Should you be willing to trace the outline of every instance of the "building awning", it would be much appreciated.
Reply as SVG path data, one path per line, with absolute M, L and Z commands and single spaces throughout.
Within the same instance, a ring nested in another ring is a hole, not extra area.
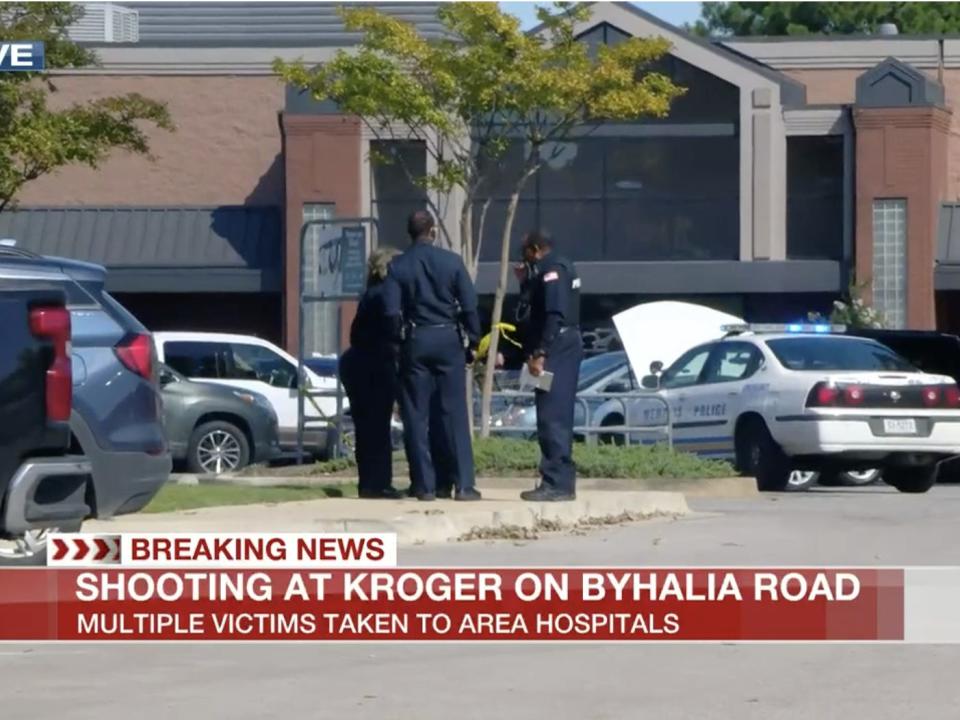
M 960 290 L 960 203 L 941 203 L 938 227 L 938 237 L 937 256 L 934 281 L 936 290 Z
M 83 260 L 104 265 L 108 270 L 107 289 L 113 292 L 278 292 L 281 288 L 282 264 L 282 227 L 280 209 L 275 207 L 220 206 L 188 208 L 26 208 L 0 213 L 0 238 L 14 238 L 19 246 L 41 254 Z

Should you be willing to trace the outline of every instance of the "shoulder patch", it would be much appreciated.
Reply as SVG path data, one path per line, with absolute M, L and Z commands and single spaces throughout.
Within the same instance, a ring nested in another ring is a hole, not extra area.
M 578 278 L 574 278 L 572 281 L 572 289 L 576 289 L 581 287 L 581 281 L 579 277 Z
M 543 275 L 543 282 L 549 282 L 558 280 L 559 276 L 558 272 L 554 271 L 550 271 Z

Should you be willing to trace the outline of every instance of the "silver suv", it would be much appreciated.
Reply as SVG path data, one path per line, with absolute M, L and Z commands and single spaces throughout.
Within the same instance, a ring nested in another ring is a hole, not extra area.
M 151 336 L 142 324 L 104 290 L 106 271 L 102 266 L 60 258 L 40 256 L 18 248 L 0 245 L 0 278 L 31 278 L 47 280 L 63 288 L 71 315 L 72 341 L 73 409 L 70 422 L 74 450 L 85 455 L 91 462 L 93 474 L 92 508 L 94 517 L 103 517 L 136 512 L 147 504 L 170 476 L 171 460 L 162 422 L 162 409 L 156 370 L 156 353 Z

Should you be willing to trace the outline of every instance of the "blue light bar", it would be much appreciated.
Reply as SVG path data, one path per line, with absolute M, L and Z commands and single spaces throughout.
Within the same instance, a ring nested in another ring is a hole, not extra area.
M 842 333 L 846 332 L 846 326 L 820 323 L 816 324 L 793 323 L 785 324 L 745 324 L 725 325 L 721 328 L 724 333 L 741 333 L 745 332 L 779 334 L 793 333 L 808 334 L 821 334 Z

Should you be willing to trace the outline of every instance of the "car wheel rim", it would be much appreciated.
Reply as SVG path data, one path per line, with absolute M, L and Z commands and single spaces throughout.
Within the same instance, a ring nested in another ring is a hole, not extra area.
M 878 473 L 876 469 L 868 469 L 870 470 L 856 471 L 848 471 L 847 474 L 851 479 L 857 482 L 865 483 L 873 480 L 877 477 Z
M 209 473 L 218 474 L 236 469 L 240 465 L 241 451 L 239 441 L 231 433 L 221 430 L 214 430 L 204 435 L 198 444 L 197 453 L 198 462 L 202 469 Z
M 801 471 L 795 470 L 790 472 L 788 480 L 788 484 L 795 487 L 805 485 L 809 483 L 815 474 L 813 471 Z
M 0 558 L 9 559 L 24 559 L 36 557 L 43 552 L 46 547 L 49 534 L 57 531 L 54 527 L 28 531 L 22 535 L 8 540 L 0 541 Z

